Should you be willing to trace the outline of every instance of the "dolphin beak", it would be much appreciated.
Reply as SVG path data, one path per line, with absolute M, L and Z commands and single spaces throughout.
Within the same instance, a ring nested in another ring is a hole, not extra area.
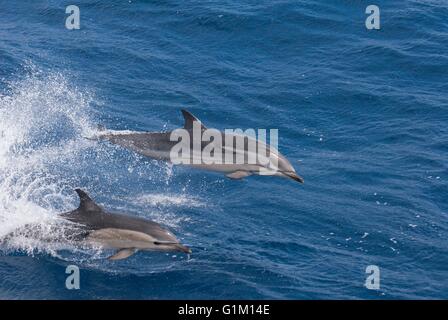
M 287 177 L 299 182 L 303 184 L 304 183 L 304 179 L 296 174 L 295 172 L 283 172 L 283 174 Z
M 178 250 L 185 253 L 190 254 L 192 253 L 192 250 L 189 248 L 185 246 L 180 244 L 176 244 L 175 247 Z

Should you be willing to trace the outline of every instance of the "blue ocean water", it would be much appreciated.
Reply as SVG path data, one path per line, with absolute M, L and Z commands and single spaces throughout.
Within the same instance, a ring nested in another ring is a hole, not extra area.
M 267 299 L 425 299 L 448 298 L 448 168 L 448 7 L 444 0 L 375 1 L 381 10 L 381 30 L 367 30 L 365 25 L 367 1 L 173 1 L 54 1 L 50 0 L 13 2 L 0 0 L 0 237 L 33 222 L 54 233 L 58 213 L 71 210 L 79 204 L 73 189 L 82 186 L 104 207 L 152 219 L 166 226 L 194 251 L 192 255 L 141 252 L 124 261 L 112 262 L 104 259 L 110 252 L 85 250 L 18 236 L 2 243 L 0 257 L 0 299 L 221 299 L 232 298 Z M 190 110 L 210 128 L 275 128 L 279 130 L 279 148 L 305 180 L 305 185 L 282 179 L 257 176 L 234 182 L 221 175 L 153 161 L 111 144 L 84 139 L 99 123 L 116 130 L 172 130 L 182 125 L 181 107 Z M 77 265 L 81 271 L 81 289 L 66 290 L 66 266 Z M 73 4 L 80 8 L 80 30 L 65 29 L 66 6 Z M 380 268 L 380 290 L 369 290 L 364 286 L 369 264 Z

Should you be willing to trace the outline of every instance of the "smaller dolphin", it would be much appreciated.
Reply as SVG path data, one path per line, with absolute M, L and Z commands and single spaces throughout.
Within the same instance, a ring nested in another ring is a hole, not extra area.
M 85 232 L 81 240 L 91 244 L 95 244 L 110 249 L 115 249 L 118 251 L 108 259 L 113 260 L 118 260 L 127 258 L 139 250 L 158 251 L 178 251 L 190 254 L 192 252 L 189 248 L 181 244 L 173 234 L 165 229 L 157 223 L 149 220 L 117 213 L 111 213 L 106 211 L 98 205 L 81 189 L 75 189 L 80 199 L 80 206 L 75 210 L 62 214 L 63 218 L 72 222 L 79 224 Z
M 200 142 L 202 162 L 197 164 L 192 160 L 198 155 L 193 153 L 190 154 L 189 166 L 212 171 L 224 173 L 228 178 L 235 179 L 241 179 L 251 175 L 266 175 L 266 171 L 271 173 L 267 175 L 279 176 L 292 179 L 303 184 L 303 178 L 298 175 L 289 161 L 281 153 L 262 142 L 251 137 L 230 133 L 218 132 L 220 135 L 221 144 L 214 139 L 210 142 Z M 145 156 L 155 159 L 171 162 L 171 152 L 178 142 L 171 139 L 172 132 L 144 132 L 122 131 L 104 130 L 98 134 L 96 138 L 108 140 L 110 142 L 132 150 Z M 194 125 L 199 126 L 202 133 L 207 129 L 199 119 L 186 110 L 181 110 L 184 117 L 185 123 L 183 128 L 194 138 Z M 204 148 L 210 149 L 211 146 L 217 150 L 220 149 L 223 156 L 223 161 L 218 163 L 208 160 L 204 162 Z M 249 146 L 257 145 L 257 149 L 262 148 L 266 151 L 266 155 L 275 160 L 276 165 L 261 163 L 258 158 L 256 153 Z M 229 163 L 224 161 L 224 155 L 227 152 L 232 155 L 233 160 L 239 157 L 245 160 L 241 164 L 236 161 Z M 243 138 L 243 144 L 238 144 L 233 142 Z M 257 159 L 256 162 L 249 162 L 248 158 Z M 193 146 L 193 139 L 191 139 L 190 145 Z

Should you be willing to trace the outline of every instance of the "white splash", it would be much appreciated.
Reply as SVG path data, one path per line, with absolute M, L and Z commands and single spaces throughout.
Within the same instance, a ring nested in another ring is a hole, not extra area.
M 123 173 L 113 170 L 129 164 L 129 158 L 123 166 L 114 156 L 116 149 L 113 145 L 100 143 L 84 138 L 98 135 L 94 119 L 91 119 L 93 99 L 92 94 L 76 87 L 62 73 L 42 72 L 30 66 L 27 75 L 18 80 L 8 82 L 0 94 L 0 250 L 8 252 L 20 251 L 30 255 L 42 252 L 62 259 L 82 261 L 88 256 L 89 261 L 94 260 L 103 255 L 100 248 L 83 248 L 72 242 L 70 237 L 72 225 L 59 217 L 59 213 L 73 210 L 79 203 L 73 191 L 74 187 L 90 187 L 78 185 L 81 180 L 96 187 L 100 179 L 106 187 L 122 178 Z M 185 195 L 178 196 L 174 195 L 155 194 L 143 196 L 136 200 L 156 207 L 179 206 L 201 206 L 200 202 Z M 159 209 L 153 211 L 149 218 L 168 226 L 175 226 L 189 218 Z M 139 162 L 136 157 L 133 165 L 139 170 L 128 170 L 130 175 L 149 177 L 154 171 L 150 164 Z M 96 173 L 90 177 L 85 171 L 92 167 Z M 123 209 L 132 206 L 135 199 L 130 199 Z M 164 178 L 172 176 L 164 174 Z M 173 170 L 167 166 L 167 171 Z
M 8 236 L 8 241 L 3 241 L 1 248 L 5 250 L 20 250 L 31 254 L 42 251 L 54 254 L 55 247 L 29 236 L 33 230 L 42 237 L 65 227 L 56 228 L 55 225 L 63 224 L 57 214 L 63 210 L 68 211 L 72 204 L 69 196 L 64 195 L 69 177 L 55 175 L 52 171 L 55 163 L 67 163 L 82 152 L 90 143 L 81 137 L 90 134 L 91 130 L 87 109 L 91 100 L 89 95 L 70 85 L 62 74 L 56 73 L 45 74 L 32 66 L 28 66 L 28 74 L 19 80 L 6 83 L 6 89 L 0 96 L 0 240 Z M 28 231 L 10 234 L 22 228 Z
M 157 193 L 155 194 L 145 194 L 140 196 L 135 199 L 139 204 L 144 205 L 149 205 L 157 207 L 168 207 L 172 206 L 181 207 L 191 207 L 189 208 L 198 207 L 203 207 L 206 205 L 198 199 L 187 195 L 181 194 L 182 195 L 166 194 Z

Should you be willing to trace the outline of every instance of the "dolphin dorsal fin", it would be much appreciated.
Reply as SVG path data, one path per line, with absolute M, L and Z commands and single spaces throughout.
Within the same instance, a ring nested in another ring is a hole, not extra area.
M 188 111 L 184 109 L 181 110 L 185 121 L 184 125 L 184 129 L 188 130 L 192 130 L 193 128 L 193 122 L 197 122 L 201 125 L 201 129 L 206 129 L 206 128 L 202 123 L 201 121 Z
M 102 211 L 101 207 L 96 204 L 89 196 L 86 192 L 80 189 L 75 189 L 75 190 L 78 195 L 80 199 L 80 204 L 78 210 L 79 210 L 83 212 L 88 211 Z

